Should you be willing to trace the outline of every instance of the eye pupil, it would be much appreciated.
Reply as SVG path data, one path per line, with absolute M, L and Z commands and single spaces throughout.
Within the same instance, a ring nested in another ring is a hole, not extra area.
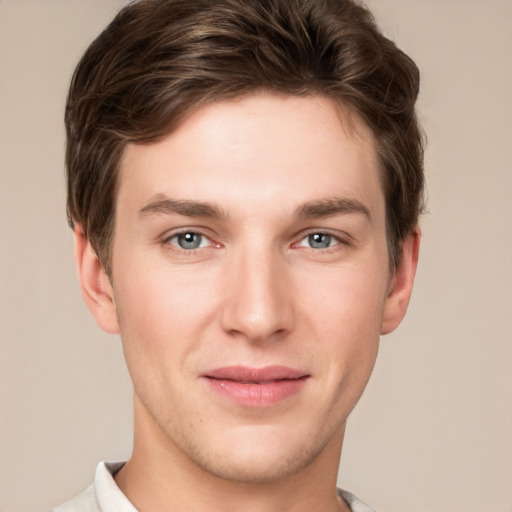
M 331 235 L 320 233 L 316 233 L 308 236 L 308 242 L 312 248 L 328 248 L 331 244 Z
M 191 232 L 186 232 L 178 235 L 178 243 L 181 248 L 186 249 L 195 249 L 199 247 L 201 243 L 201 235 L 197 233 Z

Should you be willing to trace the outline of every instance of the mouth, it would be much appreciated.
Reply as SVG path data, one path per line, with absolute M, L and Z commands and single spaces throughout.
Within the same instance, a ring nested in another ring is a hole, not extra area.
M 207 382 L 211 389 L 223 398 L 245 407 L 268 407 L 284 401 L 300 392 L 310 377 L 310 375 L 302 371 L 282 366 L 270 366 L 262 368 L 254 368 L 242 366 L 230 366 L 209 371 L 202 376 Z

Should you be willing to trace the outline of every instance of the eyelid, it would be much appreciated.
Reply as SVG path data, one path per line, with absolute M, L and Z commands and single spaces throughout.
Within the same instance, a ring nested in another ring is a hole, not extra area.
M 308 247 L 317 250 L 325 250 L 343 243 L 338 237 L 329 233 L 317 232 L 319 233 L 312 233 L 302 238 L 299 242 L 300 246 Z M 332 240 L 334 241 L 334 243 L 322 248 L 315 247 L 311 247 L 308 245 L 302 245 L 302 243 L 306 240 L 309 242 L 310 237 L 316 235 L 320 235 L 328 237 Z
M 306 238 L 312 235 L 317 234 L 321 234 L 333 237 L 339 244 L 348 245 L 354 240 L 350 234 L 346 232 L 341 232 L 338 230 L 334 230 L 327 228 L 310 228 L 300 233 L 293 238 L 297 241 L 292 244 L 292 246 L 297 246 Z
M 182 227 L 172 230 L 168 231 L 161 237 L 161 241 L 162 245 L 170 245 L 174 248 L 179 251 L 191 253 L 199 249 L 204 249 L 210 247 L 219 247 L 222 245 L 215 241 L 212 236 L 206 229 L 198 227 Z M 201 236 L 207 239 L 209 243 L 207 247 L 202 247 L 188 250 L 181 248 L 176 244 L 171 243 L 171 239 L 178 236 L 187 233 L 193 233 Z
M 176 247 L 181 250 L 185 250 L 186 252 L 195 251 L 193 250 L 203 249 L 211 245 L 211 241 L 205 236 L 199 233 L 193 232 L 186 232 L 184 233 L 180 233 L 172 235 L 168 240 L 170 244 Z M 181 246 L 180 242 L 186 242 L 179 239 L 184 235 L 194 235 L 199 243 L 198 247 L 193 247 L 187 248 Z
M 171 245 L 175 250 L 188 253 L 191 253 L 200 249 L 215 248 L 219 248 L 224 245 L 219 242 L 217 242 L 209 229 L 197 226 L 193 227 L 186 226 L 173 229 L 166 232 L 162 235 L 160 244 L 165 245 Z M 344 231 L 334 230 L 327 228 L 310 228 L 302 231 L 293 237 L 293 241 L 290 247 L 295 248 L 301 247 L 319 252 L 321 251 L 325 252 L 340 245 L 347 246 L 351 245 L 354 239 L 350 234 Z M 209 242 L 208 246 L 195 249 L 183 249 L 177 244 L 171 243 L 171 239 L 185 233 L 194 233 L 206 238 Z M 323 249 L 301 246 L 301 242 L 306 238 L 315 234 L 321 234 L 329 236 L 336 240 L 336 244 Z

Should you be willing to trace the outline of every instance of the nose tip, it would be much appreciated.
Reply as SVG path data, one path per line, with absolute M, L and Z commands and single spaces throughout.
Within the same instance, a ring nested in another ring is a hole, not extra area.
M 242 337 L 254 343 L 260 343 L 270 340 L 275 340 L 284 336 L 293 329 L 294 319 L 294 314 L 292 302 L 291 289 L 286 270 L 274 259 L 268 257 L 254 262 L 244 261 L 232 268 L 229 290 L 224 305 L 222 317 L 223 329 L 232 336 Z
M 228 330 L 231 335 L 241 334 L 249 340 L 256 343 L 260 343 L 266 340 L 275 339 L 285 334 L 288 330 L 283 324 L 277 314 L 262 311 L 256 312 L 252 312 L 248 311 L 244 313 L 241 307 L 237 314 L 237 319 Z

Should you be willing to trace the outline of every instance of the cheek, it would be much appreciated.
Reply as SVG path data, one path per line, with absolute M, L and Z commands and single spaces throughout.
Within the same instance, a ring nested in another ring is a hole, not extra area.
M 371 287 L 362 287 L 360 280 L 358 285 L 350 286 L 351 282 L 344 282 L 344 289 L 333 290 L 332 299 L 329 305 L 329 315 L 325 319 L 321 336 L 325 343 L 323 348 L 326 352 L 323 357 L 329 362 L 325 375 L 325 386 L 332 391 L 329 407 L 332 412 L 332 418 L 347 418 L 359 400 L 372 373 L 378 353 L 383 305 L 382 292 L 378 293 L 379 286 Z
M 332 269 L 323 276 L 319 276 L 313 281 L 303 281 L 303 292 L 297 295 L 302 295 L 300 316 L 307 325 L 306 329 L 314 333 L 314 337 L 318 342 L 314 351 L 321 356 L 321 360 L 329 362 L 326 377 L 330 382 L 330 387 L 338 388 L 352 388 L 351 394 L 357 395 L 361 393 L 372 371 L 377 354 L 380 336 L 380 330 L 388 280 L 378 272 L 373 272 L 371 267 L 360 268 Z
M 387 276 L 376 270 L 376 265 L 348 265 L 342 268 L 325 268 L 322 272 L 308 273 L 304 272 L 302 278 L 298 280 L 300 288 L 296 295 L 301 297 L 298 303 L 302 314 L 310 318 L 319 328 L 323 328 L 328 338 L 346 333 L 348 342 L 380 332 L 380 323 L 383 313 L 387 288 Z
M 119 273 L 118 286 L 114 286 L 120 327 L 126 359 L 129 365 L 140 365 L 144 361 L 148 372 L 160 371 L 165 375 L 171 368 L 182 367 L 189 355 L 198 349 L 201 334 L 214 313 L 214 287 L 202 286 L 203 281 L 208 283 L 208 279 L 200 279 L 191 269 L 186 272 L 175 272 L 155 265 L 151 270 L 142 266 L 140 271 Z M 130 268 L 138 268 L 134 264 Z

